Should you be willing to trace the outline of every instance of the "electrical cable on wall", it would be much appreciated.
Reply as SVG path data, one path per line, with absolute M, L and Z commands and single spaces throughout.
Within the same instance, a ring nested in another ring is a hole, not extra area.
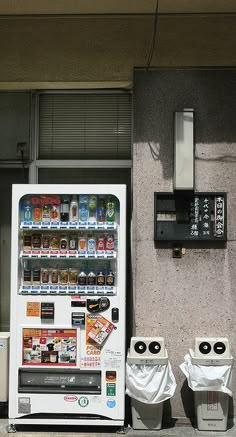
M 150 66 L 153 56 L 156 40 L 157 28 L 158 20 L 158 16 L 159 0 L 157 0 L 156 3 L 155 13 L 155 17 L 153 31 L 153 35 L 152 40 L 148 57 L 146 71 L 148 71 L 150 67 Z

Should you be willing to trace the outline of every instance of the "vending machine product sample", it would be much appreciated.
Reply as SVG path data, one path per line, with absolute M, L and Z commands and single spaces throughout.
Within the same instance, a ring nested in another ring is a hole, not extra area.
M 13 189 L 12 208 L 11 316 L 9 411 L 9 427 L 20 425 L 94 425 L 123 427 L 124 423 L 125 395 L 125 327 L 126 185 L 14 185 Z

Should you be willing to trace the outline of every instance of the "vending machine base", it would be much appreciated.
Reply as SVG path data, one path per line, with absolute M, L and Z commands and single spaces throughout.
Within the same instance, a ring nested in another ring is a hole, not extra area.
M 84 426 L 98 426 L 123 427 L 125 422 L 117 420 L 101 419 L 102 418 L 96 419 L 88 419 L 87 416 L 83 419 L 74 419 L 72 418 L 68 419 L 64 418 L 58 419 L 60 418 L 50 419 L 33 419 L 29 418 L 11 419 L 8 420 L 8 427 L 7 432 L 13 432 L 9 429 L 14 428 L 19 425 L 54 425 L 79 426 L 77 425 Z

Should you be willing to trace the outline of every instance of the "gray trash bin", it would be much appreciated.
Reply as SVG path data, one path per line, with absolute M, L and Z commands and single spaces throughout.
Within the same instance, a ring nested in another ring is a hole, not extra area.
M 227 338 L 205 338 L 195 337 L 195 347 L 194 351 L 190 348 L 189 353 L 185 358 L 185 362 L 180 367 L 187 377 L 190 388 L 194 390 L 194 398 L 197 423 L 197 428 L 202 431 L 210 430 L 211 431 L 226 431 L 227 427 L 229 400 L 229 394 L 233 394 L 230 389 L 231 381 L 231 374 L 233 359 L 230 353 L 229 342 Z
M 135 399 L 131 398 L 131 403 L 132 421 L 133 429 L 143 429 L 156 430 L 160 430 L 162 426 L 163 406 L 163 402 L 156 404 L 150 405 L 152 404 L 146 404 L 139 401 Z
M 131 398 L 132 423 L 134 429 L 140 429 L 159 430 L 162 426 L 163 404 L 164 400 L 173 396 L 176 386 L 175 380 L 171 370 L 164 342 L 164 338 L 160 337 L 132 337 L 130 348 L 128 352 L 126 370 L 126 392 Z

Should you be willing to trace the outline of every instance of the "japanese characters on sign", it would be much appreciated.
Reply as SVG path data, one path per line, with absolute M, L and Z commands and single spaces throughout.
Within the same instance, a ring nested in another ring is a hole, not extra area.
M 216 237 L 220 237 L 224 236 L 224 198 L 220 196 L 215 198 L 215 225 L 214 234 Z
M 210 236 L 211 217 L 210 206 L 210 201 L 208 197 L 205 197 L 203 200 L 203 211 L 202 220 L 203 236 Z
M 199 198 L 197 197 L 195 197 L 193 201 L 193 202 L 190 203 L 190 213 L 191 221 L 190 219 L 191 225 L 190 235 L 193 236 L 198 237 L 199 233 Z
M 180 194 L 172 193 L 155 193 L 154 202 L 155 215 L 154 236 L 154 241 L 220 241 L 225 242 L 227 238 L 227 195 L 223 192 L 199 192 L 197 193 Z

